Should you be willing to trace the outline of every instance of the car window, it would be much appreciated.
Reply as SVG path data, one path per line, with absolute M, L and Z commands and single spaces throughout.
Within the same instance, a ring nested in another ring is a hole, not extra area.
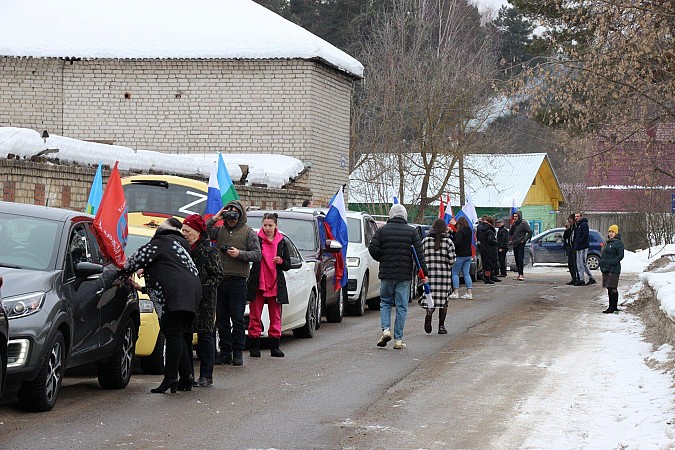
M 563 241 L 563 234 L 560 232 L 553 232 L 542 238 L 542 242 L 551 243 L 562 243 Z
M 366 219 L 365 228 L 365 244 L 368 245 L 372 239 L 374 235 L 377 228 L 377 226 L 373 219 Z
M 56 258 L 61 227 L 61 223 L 49 220 L 8 214 L 0 214 L 0 265 L 15 266 L 21 268 L 39 270 L 46 270 L 51 267 Z
M 94 262 L 92 254 L 92 249 L 85 227 L 82 225 L 77 225 L 71 232 L 68 241 L 67 253 L 66 257 L 67 271 L 68 276 L 71 277 L 75 275 L 75 269 L 79 263 L 86 262 Z
M 348 242 L 358 243 L 362 242 L 362 237 L 361 220 L 357 218 L 347 218 L 348 232 Z
M 288 248 L 290 258 L 292 258 L 301 259 L 300 252 L 299 254 L 298 250 L 294 244 L 288 237 L 284 237 L 286 243 Z

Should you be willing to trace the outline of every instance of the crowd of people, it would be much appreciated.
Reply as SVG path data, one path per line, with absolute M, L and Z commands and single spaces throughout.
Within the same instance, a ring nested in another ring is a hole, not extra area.
M 150 389 L 154 393 L 189 391 L 194 387 L 212 387 L 214 364 L 243 365 L 243 352 L 246 338 L 245 313 L 246 302 L 251 302 L 248 328 L 250 357 L 260 357 L 261 316 L 264 304 L 268 306 L 270 324 L 268 332 L 271 357 L 285 357 L 280 347 L 282 305 L 289 301 L 283 272 L 291 268 L 289 250 L 277 226 L 277 215 L 273 213 L 265 214 L 258 234 L 246 222 L 246 211 L 241 202 L 234 200 L 207 221 L 197 214 L 189 215 L 182 223 L 176 218 L 166 219 L 157 229 L 150 241 L 136 250 L 126 261 L 123 274 L 128 276 L 135 273 L 145 278 L 145 286 L 133 281 L 135 288 L 147 294 L 153 302 L 166 343 L 164 378 L 158 388 Z M 199 377 L 195 380 L 192 347 L 193 333 L 197 333 L 197 355 L 200 362 Z M 215 329 L 218 331 L 220 353 L 216 356 Z
M 163 381 L 152 393 L 188 391 L 195 387 L 212 387 L 214 364 L 243 365 L 243 351 L 248 330 L 250 357 L 260 357 L 261 317 L 264 305 L 268 305 L 270 353 L 272 357 L 284 357 L 280 346 L 282 305 L 289 302 L 284 273 L 291 268 L 289 250 L 277 225 L 276 213 L 265 213 L 258 233 L 246 224 L 246 208 L 236 199 L 206 221 L 198 214 L 189 215 L 182 223 L 176 218 L 166 219 L 157 229 L 152 239 L 127 258 L 123 271 L 125 275 L 137 274 L 145 278 L 145 287 L 132 281 L 135 287 L 148 295 L 153 302 L 166 343 L 165 371 Z M 424 240 L 417 231 L 407 223 L 407 209 L 401 204 L 391 206 L 387 223 L 376 231 L 367 248 L 372 257 L 379 262 L 381 335 L 376 345 L 383 348 L 393 339 L 393 349 L 407 348 L 403 338 L 411 289 L 411 275 L 415 270 L 423 284 L 429 284 L 429 295 L 420 298 L 420 305 L 426 309 L 424 332 L 432 333 L 434 312 L 438 309 L 438 334 L 448 334 L 445 325 L 449 299 L 458 299 L 461 273 L 466 289 L 462 299 L 473 299 L 471 271 L 474 229 L 464 216 L 446 223 L 443 219 L 436 219 Z M 482 279 L 485 284 L 499 283 L 507 275 L 506 254 L 512 245 L 518 274 L 514 280 L 524 281 L 524 249 L 533 232 L 520 211 L 516 211 L 507 230 L 504 219 L 485 215 L 480 218 L 475 230 L 482 263 Z M 592 285 L 596 283 L 586 263 L 589 245 L 589 222 L 580 212 L 569 216 L 563 237 L 571 277 L 570 286 Z M 601 257 L 602 285 L 608 290 L 609 306 L 603 313 L 618 312 L 618 285 L 624 249 L 617 225 L 611 225 Z M 198 336 L 197 353 L 200 362 L 199 377 L 195 380 L 192 353 L 193 332 Z M 250 306 L 249 324 L 246 331 L 244 315 L 247 301 Z M 216 355 L 216 328 L 218 332 L 220 353 Z M 391 318 L 392 311 L 395 315 L 392 334 Z
M 407 316 L 407 308 L 414 260 L 419 264 L 419 278 L 430 286 L 430 296 L 421 297 L 419 303 L 426 311 L 424 322 L 424 331 L 431 334 L 433 327 L 433 315 L 438 308 L 438 334 L 447 334 L 445 323 L 449 299 L 459 299 L 460 274 L 462 274 L 466 289 L 463 299 L 473 299 L 473 283 L 470 272 L 472 257 L 473 228 L 464 215 L 447 223 L 442 219 L 435 220 L 428 234 L 421 242 L 418 233 L 411 227 L 407 226 L 407 212 L 402 205 L 396 204 L 390 210 L 388 223 L 377 230 L 369 246 L 370 255 L 380 263 L 379 277 L 381 281 L 380 300 L 380 316 L 381 336 L 376 345 L 384 348 L 393 337 L 395 349 L 405 348 L 403 341 L 403 331 Z M 498 283 L 507 276 L 506 257 L 510 245 L 513 249 L 517 273 L 515 280 L 525 282 L 524 271 L 525 244 L 532 238 L 532 230 L 520 211 L 512 213 L 510 228 L 506 228 L 504 219 L 485 215 L 480 218 L 475 229 L 482 265 L 482 272 L 479 276 L 486 285 Z M 569 216 L 564 235 L 564 244 L 568 257 L 568 264 L 572 280 L 569 284 L 577 286 L 596 284 L 587 263 L 589 243 L 589 232 L 588 221 L 581 212 Z M 611 225 L 608 231 L 608 236 L 600 261 L 600 267 L 603 277 L 603 287 L 608 289 L 609 306 L 603 313 L 618 312 L 618 283 L 624 249 L 616 225 Z M 392 337 L 390 322 L 392 307 L 395 307 L 394 333 Z

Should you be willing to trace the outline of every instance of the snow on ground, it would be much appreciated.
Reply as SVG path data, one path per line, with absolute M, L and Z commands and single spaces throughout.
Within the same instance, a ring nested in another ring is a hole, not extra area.
M 585 315 L 579 318 L 593 339 L 580 339 L 572 351 L 553 362 L 549 376 L 542 387 L 519 408 L 519 416 L 513 419 L 528 422 L 531 431 L 522 448 L 571 449 L 675 449 L 675 392 L 672 373 L 673 349 L 670 344 L 663 344 L 656 349 L 643 339 L 644 326 L 639 317 L 630 313 Z M 622 265 L 625 278 L 639 274 L 640 281 L 635 284 L 620 284 L 620 302 L 630 303 L 646 284 L 652 288 L 656 301 L 660 302 L 662 311 L 672 319 L 675 311 L 675 244 L 638 252 L 626 252 Z M 592 300 L 599 310 L 607 305 L 606 292 Z M 642 272 L 649 264 L 666 255 L 657 271 Z M 526 269 L 525 273 L 550 271 L 551 267 L 537 265 Z

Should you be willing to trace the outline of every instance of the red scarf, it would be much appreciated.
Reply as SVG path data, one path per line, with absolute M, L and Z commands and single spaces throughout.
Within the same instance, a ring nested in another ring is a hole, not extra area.
M 270 241 L 265 234 L 262 228 L 258 231 L 258 235 L 261 239 L 262 258 L 260 264 L 260 272 L 258 289 L 263 292 L 264 297 L 277 297 L 277 266 L 273 260 L 277 255 L 278 244 L 283 240 L 283 235 L 276 230 L 273 239 Z

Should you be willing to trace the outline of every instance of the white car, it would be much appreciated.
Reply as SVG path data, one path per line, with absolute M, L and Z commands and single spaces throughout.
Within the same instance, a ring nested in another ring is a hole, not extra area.
M 348 279 L 346 301 L 346 309 L 349 314 L 360 316 L 364 314 L 366 304 L 370 309 L 379 310 L 380 280 L 378 276 L 379 268 L 379 262 L 374 260 L 368 250 L 368 246 L 377 229 L 377 225 L 373 217 L 364 212 L 346 211 L 349 240 L 347 251 L 347 259 Z
M 320 312 L 314 271 L 310 264 L 304 260 L 295 245 L 288 236 L 284 235 L 291 259 L 291 269 L 284 272 L 289 300 L 289 304 L 282 305 L 282 331 L 292 330 L 294 337 L 311 338 L 316 330 Z M 267 305 L 264 305 L 261 317 L 263 328 L 261 337 L 268 337 L 269 319 Z M 248 325 L 249 311 L 248 302 L 245 311 L 245 321 Z

